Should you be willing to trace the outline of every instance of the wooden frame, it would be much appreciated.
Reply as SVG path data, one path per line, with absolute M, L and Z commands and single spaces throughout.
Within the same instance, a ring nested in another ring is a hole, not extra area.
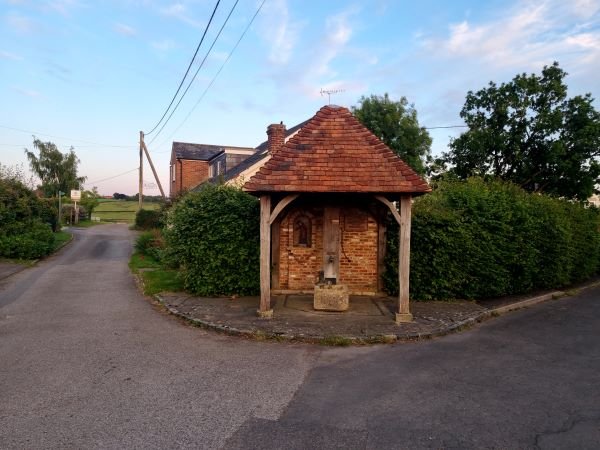
M 396 314 L 396 323 L 412 322 L 412 314 L 410 313 L 409 292 L 410 260 L 411 211 L 412 201 L 412 196 L 404 194 L 400 196 L 400 213 L 396 208 L 393 203 L 383 196 L 377 195 L 376 199 L 387 206 L 399 225 L 399 251 L 398 266 L 399 286 L 398 311 Z

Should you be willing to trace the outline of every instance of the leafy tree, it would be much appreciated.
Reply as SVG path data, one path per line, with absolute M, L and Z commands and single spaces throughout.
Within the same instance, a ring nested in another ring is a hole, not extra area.
M 416 110 L 413 105 L 408 103 L 407 97 L 401 97 L 399 101 L 392 101 L 386 92 L 383 96 L 372 95 L 368 97 L 361 97 L 359 106 L 353 106 L 352 111 L 356 118 L 397 154 L 417 172 L 423 174 L 430 159 L 431 146 L 432 140 L 425 128 L 419 126 Z
M 476 92 L 469 91 L 460 114 L 470 129 L 451 142 L 450 151 L 443 156 L 443 161 L 453 166 L 451 170 L 457 176 L 464 179 L 470 176 L 490 176 L 514 182 L 530 192 L 544 192 L 556 196 L 585 200 L 594 192 L 594 187 L 600 174 L 600 165 L 597 159 L 600 149 L 600 115 L 592 106 L 593 99 L 590 94 L 567 98 L 567 87 L 564 81 L 566 74 L 556 62 L 551 66 L 545 66 L 540 75 L 519 74 L 512 81 L 498 86 L 491 81 L 487 87 Z
M 82 192 L 81 204 L 85 209 L 87 214 L 90 219 L 93 211 L 99 204 L 99 194 L 96 186 L 91 189 L 93 190 L 86 190 Z
M 59 190 L 66 193 L 75 188 L 85 181 L 85 177 L 78 177 L 77 170 L 79 160 L 71 147 L 68 153 L 62 154 L 53 142 L 44 142 L 34 137 L 33 146 L 39 152 L 39 156 L 33 151 L 25 150 L 31 169 L 40 179 L 42 183 L 40 187 L 46 197 L 50 197 L 56 194 Z

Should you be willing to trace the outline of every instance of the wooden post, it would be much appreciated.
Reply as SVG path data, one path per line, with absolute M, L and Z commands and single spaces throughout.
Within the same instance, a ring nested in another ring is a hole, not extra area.
M 398 313 L 396 313 L 396 323 L 408 322 L 412 322 L 412 316 L 409 305 L 409 285 L 410 263 L 410 245 L 411 223 L 411 195 L 401 195 L 400 204 L 400 219 L 399 242 L 399 266 L 398 270 L 399 276 L 399 296 Z
M 260 318 L 273 318 L 273 312 L 270 305 L 270 287 L 271 279 L 270 268 L 271 251 L 270 247 L 271 243 L 271 225 L 269 221 L 271 214 L 271 197 L 267 194 L 260 195 L 260 286 L 261 292 L 260 303 L 260 307 L 257 313 Z
M 280 235 L 281 219 L 277 218 L 271 225 L 271 265 L 272 269 L 271 280 L 271 289 L 279 289 L 280 287 L 279 273 L 280 269 Z
M 143 142 L 144 136 L 143 131 L 140 131 L 140 141 L 139 158 L 140 162 L 139 169 L 139 188 L 138 193 L 139 197 L 138 202 L 138 209 L 142 210 L 143 206 Z
M 165 198 L 165 195 L 160 181 L 156 171 L 149 153 L 147 148 L 143 139 L 143 133 L 142 136 L 141 144 L 148 160 L 155 179 L 157 183 L 162 197 Z

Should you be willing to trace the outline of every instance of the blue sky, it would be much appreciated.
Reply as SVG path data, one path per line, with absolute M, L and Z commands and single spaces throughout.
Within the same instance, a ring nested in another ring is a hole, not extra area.
M 146 140 L 163 184 L 167 185 L 171 141 L 254 146 L 266 139 L 266 125 L 282 121 L 290 127 L 312 116 L 328 99 L 319 94 L 321 89 L 344 89 L 332 97 L 332 103 L 350 107 L 363 95 L 389 93 L 392 98 L 406 97 L 417 109 L 421 126 L 432 127 L 462 124 L 459 115 L 467 91 L 480 89 L 490 81 L 507 82 L 520 72 L 537 72 L 556 60 L 568 73 L 569 96 L 590 92 L 600 96 L 600 0 L 411 1 L 267 0 L 245 37 L 204 96 L 205 91 L 263 0 L 241 0 L 178 110 L 160 134 L 152 133 Z M 198 43 L 216 1 L 212 0 L 166 1 L 152 0 L 0 0 L 0 163 L 8 165 L 26 164 L 23 148 L 32 148 L 32 131 L 41 139 L 55 142 L 64 152 L 73 146 L 81 161 L 80 174 L 88 177 L 86 188 L 96 185 L 103 194 L 118 192 L 132 194 L 137 191 L 138 142 L 139 130 L 149 131 L 159 120 L 177 88 Z M 235 1 L 222 0 L 192 72 L 196 70 Z M 431 130 L 434 154 L 441 153 L 460 129 Z M 154 182 L 146 165 L 145 182 Z M 158 194 L 149 184 L 146 193 Z

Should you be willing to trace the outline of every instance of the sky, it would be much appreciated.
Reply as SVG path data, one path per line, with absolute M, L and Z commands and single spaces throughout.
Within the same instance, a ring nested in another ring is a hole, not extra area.
M 208 51 L 236 1 L 221 0 L 187 80 L 198 74 L 168 122 L 151 133 L 170 103 L 188 67 L 217 0 L 0 0 L 0 165 L 28 167 L 24 149 L 32 149 L 33 136 L 56 144 L 63 153 L 72 147 L 80 160 L 79 174 L 87 177 L 85 190 L 97 186 L 101 195 L 138 192 L 139 131 L 147 133 L 145 140 L 167 195 L 170 151 L 173 141 L 255 147 L 266 139 L 266 126 L 283 121 L 289 128 L 313 116 L 329 99 L 320 90 L 341 90 L 331 96 L 331 103 L 348 107 L 357 105 L 361 96 L 389 94 L 393 100 L 405 96 L 416 108 L 421 126 L 436 127 L 463 125 L 459 115 L 468 91 L 482 89 L 491 81 L 508 82 L 518 73 L 540 73 L 543 67 L 557 61 L 568 74 L 569 97 L 589 92 L 595 97 L 600 95 L 600 0 L 460 0 L 450 1 L 360 0 L 266 0 L 260 9 L 263 0 L 239 0 L 212 49 Z M 459 135 L 462 128 L 431 129 L 433 154 L 445 152 L 450 139 Z M 145 195 L 159 195 L 147 162 L 144 169 Z

